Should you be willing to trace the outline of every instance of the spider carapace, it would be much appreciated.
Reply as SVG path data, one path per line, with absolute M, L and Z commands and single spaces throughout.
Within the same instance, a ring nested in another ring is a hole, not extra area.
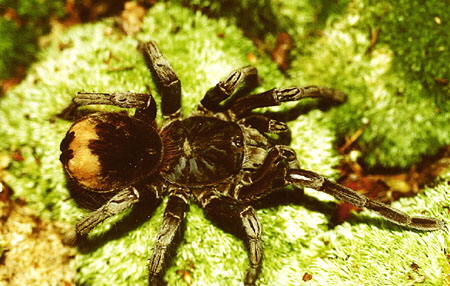
M 61 144 L 61 160 L 71 186 L 79 193 L 73 194 L 86 200 L 97 201 L 98 208 L 76 225 L 76 232 L 79 238 L 85 236 L 102 221 L 131 207 L 139 201 L 150 197 L 154 199 L 169 197 L 161 227 L 157 234 L 153 253 L 149 261 L 149 285 L 159 285 L 162 280 L 167 253 L 184 218 L 190 202 L 198 204 L 208 214 L 219 219 L 223 217 L 238 222 L 244 234 L 249 255 L 249 264 L 244 280 L 244 285 L 255 285 L 260 272 L 263 256 L 263 247 L 261 237 L 262 228 L 252 205 L 259 199 L 288 185 L 293 185 L 295 189 L 310 188 L 333 195 L 338 199 L 356 206 L 370 209 L 396 224 L 422 230 L 435 230 L 443 227 L 443 221 L 427 217 L 412 217 L 387 205 L 370 199 L 348 188 L 333 182 L 313 172 L 301 169 L 293 149 L 285 144 L 290 132 L 286 124 L 263 115 L 251 112 L 255 108 L 279 105 L 283 102 L 313 97 L 339 103 L 345 101 L 346 95 L 334 89 L 314 86 L 303 87 L 275 88 L 262 93 L 254 94 L 249 93 L 257 82 L 257 70 L 250 65 L 233 71 L 215 86 L 208 90 L 195 111 L 187 119 L 181 116 L 181 82 L 154 42 L 150 42 L 140 46 L 160 94 L 163 123 L 159 128 L 156 123 L 156 104 L 151 94 L 130 92 L 102 93 L 78 92 L 73 101 L 75 106 L 104 104 L 136 109 L 133 116 L 118 112 L 101 112 L 88 115 L 75 122 L 70 128 Z

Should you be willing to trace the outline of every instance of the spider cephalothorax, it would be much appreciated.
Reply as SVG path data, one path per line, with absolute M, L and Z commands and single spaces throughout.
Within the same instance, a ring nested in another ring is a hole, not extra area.
M 232 219 L 239 222 L 247 241 L 250 263 L 244 281 L 245 285 L 254 285 L 261 268 L 263 248 L 261 238 L 261 226 L 252 205 L 257 200 L 287 185 L 299 188 L 307 187 L 328 193 L 345 202 L 373 210 L 394 223 L 421 230 L 431 230 L 443 228 L 443 221 L 427 217 L 413 217 L 379 202 L 370 199 L 350 189 L 326 179 L 318 174 L 300 168 L 293 149 L 281 143 L 289 132 L 285 123 L 252 113 L 255 108 L 278 105 L 286 101 L 296 101 L 310 96 L 340 102 L 345 101 L 345 95 L 337 90 L 312 86 L 274 89 L 258 94 L 247 93 L 256 82 L 257 74 L 256 68 L 250 66 L 235 70 L 207 92 L 196 110 L 187 119 L 181 116 L 181 82 L 153 42 L 143 45 L 144 54 L 161 95 L 161 108 L 164 121 L 161 128 L 155 122 L 156 106 L 151 94 L 123 92 L 109 94 L 103 93 L 78 93 L 73 101 L 76 106 L 99 104 L 106 104 L 136 109 L 134 116 L 121 113 L 98 113 L 85 116 L 72 125 L 61 144 L 62 153 L 60 158 L 72 186 L 76 186 L 77 196 L 101 201 L 102 205 L 76 225 L 76 231 L 79 236 L 87 235 L 94 227 L 107 218 L 123 211 L 141 200 L 150 197 L 143 194 L 153 193 L 153 198 L 168 197 L 168 202 L 149 265 L 149 284 L 158 286 L 169 248 L 192 200 L 213 217 Z

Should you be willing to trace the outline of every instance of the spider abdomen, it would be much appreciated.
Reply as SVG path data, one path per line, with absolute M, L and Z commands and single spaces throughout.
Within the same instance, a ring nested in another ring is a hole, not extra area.
M 74 123 L 67 133 L 61 144 L 62 153 L 60 158 L 68 175 L 81 187 L 98 192 L 105 192 L 120 188 L 126 187 L 151 174 L 160 163 L 161 149 L 161 141 L 155 129 L 144 125 L 124 114 L 118 113 L 99 113 L 89 115 Z
M 164 147 L 162 174 L 168 181 L 186 186 L 193 186 L 213 184 L 221 181 L 238 172 L 241 168 L 244 154 L 243 135 L 239 126 L 235 123 L 221 120 L 214 117 L 194 116 L 181 120 L 176 120 L 163 129 L 161 133 Z

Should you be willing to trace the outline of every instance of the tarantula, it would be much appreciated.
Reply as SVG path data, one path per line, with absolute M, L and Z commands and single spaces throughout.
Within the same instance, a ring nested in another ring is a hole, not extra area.
M 341 101 L 345 100 L 345 94 L 334 89 L 313 86 L 303 87 L 275 88 L 259 94 L 249 94 L 250 90 L 256 85 L 257 71 L 255 67 L 249 66 L 232 71 L 228 76 L 206 92 L 197 109 L 190 116 L 183 118 L 181 112 L 181 82 L 154 42 L 149 42 L 140 46 L 161 96 L 163 123 L 159 128 L 155 122 L 156 104 L 151 94 L 127 92 L 107 93 L 78 92 L 72 101 L 76 106 L 103 104 L 135 109 L 134 117 L 123 113 L 103 112 L 90 114 L 78 120 L 71 126 L 61 144 L 61 160 L 69 181 L 80 193 L 75 195 L 103 202 L 99 208 L 77 223 L 76 230 L 78 237 L 86 236 L 94 227 L 109 217 L 122 212 L 152 194 L 154 199 L 168 197 L 163 220 L 156 237 L 156 244 L 148 265 L 150 285 L 157 285 L 161 282 L 168 251 L 192 200 L 212 216 L 238 221 L 245 235 L 248 252 L 249 264 L 244 280 L 245 285 L 254 285 L 260 272 L 263 256 L 263 247 L 261 237 L 262 228 L 252 205 L 259 199 L 268 195 L 287 185 L 299 188 L 310 188 L 330 194 L 340 200 L 361 208 L 371 209 L 387 219 L 397 224 L 421 230 L 435 230 L 443 227 L 443 221 L 427 217 L 413 217 L 382 203 L 370 199 L 346 187 L 331 181 L 311 171 L 301 169 L 292 148 L 280 142 L 290 132 L 286 124 L 263 115 L 252 113 L 255 108 L 279 105 L 284 102 L 295 101 L 311 97 Z

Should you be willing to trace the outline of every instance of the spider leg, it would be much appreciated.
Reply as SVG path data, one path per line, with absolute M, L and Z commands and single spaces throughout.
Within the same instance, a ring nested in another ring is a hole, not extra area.
M 133 205 L 139 201 L 139 194 L 137 190 L 133 187 L 122 190 L 111 198 L 108 202 L 98 209 L 91 213 L 76 224 L 76 231 L 77 235 L 84 236 L 88 234 L 93 228 L 108 218 L 112 216 L 120 213 L 129 208 Z
M 152 74 L 154 80 L 161 95 L 161 106 L 163 117 L 174 118 L 181 116 L 181 82 L 167 60 L 162 55 L 155 42 L 151 41 L 142 45 L 147 64 Z
M 136 108 L 135 117 L 139 119 L 144 120 L 148 122 L 152 122 L 156 116 L 156 104 L 151 94 L 142 93 L 126 92 L 104 93 L 82 92 L 78 92 L 76 96 L 72 99 L 75 106 L 94 105 L 111 105 L 124 108 Z
M 246 202 L 250 202 L 265 196 L 271 193 L 276 189 L 282 187 L 286 184 L 284 180 L 287 169 L 295 169 L 299 168 L 299 162 L 297 161 L 295 151 L 290 147 L 283 145 L 276 145 L 270 149 L 262 165 L 248 173 L 248 176 L 244 176 L 242 180 L 242 187 L 237 190 L 237 194 L 234 195 L 239 201 Z
M 310 171 L 299 169 L 290 169 L 287 173 L 286 178 L 287 182 L 296 185 L 310 188 L 327 193 L 342 201 L 353 205 L 360 208 L 364 207 L 368 209 L 376 212 L 388 220 L 396 224 L 420 230 L 436 230 L 444 227 L 444 222 L 435 218 L 427 217 L 413 217 L 401 211 L 380 202 L 373 200 L 342 185 L 333 182 L 316 173 Z
M 242 119 L 237 122 L 242 125 L 251 127 L 258 130 L 262 134 L 268 133 L 277 135 L 278 139 L 274 141 L 278 144 L 287 144 L 290 140 L 291 133 L 286 123 L 273 119 L 268 118 L 267 116 L 259 115 L 251 115 Z
M 276 89 L 272 89 L 262 93 L 256 94 L 251 94 L 240 98 L 233 103 L 230 108 L 231 113 L 235 115 L 237 118 L 241 118 L 250 111 L 256 108 L 280 105 L 283 102 L 300 100 L 304 98 L 321 98 L 336 102 L 344 102 L 346 99 L 346 95 L 340 91 L 330 88 L 311 86 L 306 87 L 293 87 Z
M 261 225 L 253 208 L 242 204 L 234 200 L 222 198 L 211 198 L 206 204 L 205 209 L 207 213 L 219 222 L 222 222 L 226 221 L 233 226 L 236 226 L 236 221 L 240 221 L 242 230 L 245 237 L 248 251 L 248 255 L 250 264 L 247 270 L 244 282 L 246 286 L 253 286 L 259 275 L 261 269 L 263 254 L 263 250 L 261 237 L 262 229 Z
M 174 239 L 180 228 L 182 222 L 188 209 L 188 202 L 186 197 L 181 192 L 178 194 L 173 194 L 169 196 L 168 203 L 166 207 L 163 220 L 157 235 L 156 242 L 153 253 L 149 261 L 148 267 L 149 271 L 149 285 L 159 285 L 160 279 L 160 275 L 164 269 L 165 263 L 168 257 L 167 253 L 171 250 L 170 247 L 173 246 Z
M 252 66 L 247 66 L 239 69 L 233 70 L 228 76 L 213 87 L 207 91 L 204 97 L 201 101 L 200 108 L 204 107 L 208 110 L 215 112 L 221 111 L 224 107 L 220 106 L 220 102 L 221 102 L 229 97 L 240 87 L 245 86 L 253 88 L 256 84 L 257 80 L 257 69 Z

